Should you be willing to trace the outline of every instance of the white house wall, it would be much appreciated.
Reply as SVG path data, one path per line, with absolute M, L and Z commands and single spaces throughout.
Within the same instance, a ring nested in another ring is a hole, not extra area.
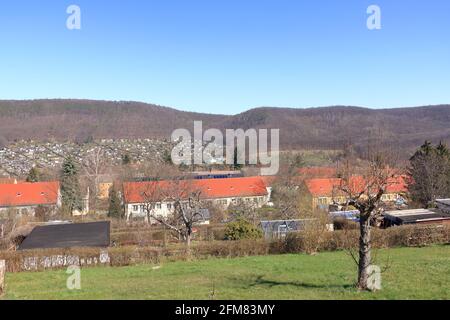
M 269 202 L 269 198 L 268 194 L 263 196 L 243 197 L 220 198 L 204 200 L 205 202 L 212 201 L 214 205 L 222 207 L 224 209 L 228 208 L 231 204 L 247 203 L 255 206 L 255 208 L 259 208 L 265 205 Z M 127 203 L 126 206 L 126 215 L 128 220 L 131 217 L 145 218 L 147 215 L 145 208 L 146 204 L 144 203 Z M 151 214 L 156 215 L 163 217 L 167 217 L 173 213 L 173 202 L 163 202 L 157 205 Z

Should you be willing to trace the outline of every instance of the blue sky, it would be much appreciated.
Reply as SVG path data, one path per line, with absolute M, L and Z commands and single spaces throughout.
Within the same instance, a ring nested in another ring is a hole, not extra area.
M 305 107 L 333 105 L 354 105 L 380 108 L 450 103 L 450 1 L 446 0 L 341 0 L 126 0 L 78 0 L 66 1 L 44 0 L 3 0 L 0 5 L 0 99 L 77 98 L 144 101 L 191 111 L 233 114 L 258 106 Z M 382 30 L 367 30 L 367 6 L 377 4 L 382 11 Z M 76 3 L 81 9 L 82 30 L 66 29 L 67 7 Z

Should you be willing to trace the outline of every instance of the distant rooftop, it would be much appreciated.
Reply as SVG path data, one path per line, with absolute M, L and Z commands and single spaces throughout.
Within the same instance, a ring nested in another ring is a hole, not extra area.
M 210 179 L 194 180 L 182 180 L 178 181 L 174 180 L 152 181 L 146 182 L 127 182 L 123 183 L 125 203 L 144 203 L 150 196 L 162 201 L 166 198 L 170 198 L 173 194 L 187 198 L 189 193 L 195 191 L 199 191 L 202 199 L 232 198 L 233 197 L 244 197 L 267 196 L 268 193 L 265 182 L 259 177 L 242 177 L 238 178 Z
M 436 203 L 446 205 L 444 206 L 449 206 L 450 208 L 450 199 L 436 199 Z
M 210 171 L 194 171 L 191 173 L 199 175 L 218 174 L 241 174 L 241 171 L 229 171 L 223 170 L 225 171 L 219 170 L 214 170 Z
M 344 179 L 338 178 L 314 179 L 309 179 L 305 181 L 306 186 L 311 194 L 312 196 L 319 197 L 326 196 L 330 197 L 344 194 L 341 190 L 341 186 L 345 185 L 354 193 L 363 192 L 366 188 L 368 183 L 363 176 L 351 176 L 348 182 L 345 182 Z M 407 191 L 407 186 L 405 180 L 403 176 L 397 176 L 389 179 L 388 184 L 386 188 L 386 193 L 401 193 Z
M 450 215 L 435 210 L 425 209 L 412 209 L 408 210 L 402 210 L 386 211 L 384 214 L 385 218 L 392 220 L 399 220 L 405 224 L 412 223 L 433 221 L 450 220 Z
M 24 206 L 47 205 L 53 205 L 57 204 L 58 200 L 60 184 L 56 181 L 52 182 L 22 183 L 0 184 L 0 207 L 19 207 Z

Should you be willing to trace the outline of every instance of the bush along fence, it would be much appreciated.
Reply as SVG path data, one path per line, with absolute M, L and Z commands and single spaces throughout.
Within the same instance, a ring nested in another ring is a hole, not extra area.
M 185 253 L 185 248 L 183 244 L 173 245 L 167 247 L 129 246 L 106 248 L 89 248 L 55 249 L 11 252 L 0 252 L 0 260 L 6 260 L 6 272 L 39 271 L 51 269 L 64 268 L 71 265 L 77 265 L 82 267 L 101 266 L 126 266 L 138 264 L 160 264 L 161 262 L 191 259 L 203 259 L 211 257 L 225 257 L 229 258 L 247 256 L 293 253 L 310 253 L 352 249 L 357 247 L 359 234 L 358 230 L 348 230 L 346 231 L 322 232 L 317 234 L 305 233 L 291 233 L 283 239 L 268 241 L 262 239 L 254 240 L 224 241 L 202 241 L 194 242 L 191 251 L 191 256 L 187 257 Z M 376 248 L 411 247 L 450 243 L 450 226 L 403 226 L 383 230 L 374 228 L 372 246 Z

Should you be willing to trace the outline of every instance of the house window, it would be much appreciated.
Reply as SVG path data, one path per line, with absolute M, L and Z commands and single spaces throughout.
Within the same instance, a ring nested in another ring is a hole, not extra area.
M 156 208 L 159 209 L 163 208 L 162 207 L 161 203 L 157 203 L 159 204 L 156 204 Z
M 144 212 L 145 211 L 145 207 L 146 206 L 142 205 L 139 207 L 141 208 L 141 212 Z
M 138 211 L 139 210 L 139 206 L 137 205 L 133 205 L 133 211 Z
M 170 210 L 172 209 L 172 204 L 170 203 L 167 204 L 167 209 Z
M 321 198 L 318 198 L 318 204 L 320 205 L 324 205 L 328 203 L 327 198 L 323 197 L 319 197 Z
M 221 199 L 216 201 L 218 202 L 217 203 L 220 205 L 226 205 L 227 204 L 227 200 Z

